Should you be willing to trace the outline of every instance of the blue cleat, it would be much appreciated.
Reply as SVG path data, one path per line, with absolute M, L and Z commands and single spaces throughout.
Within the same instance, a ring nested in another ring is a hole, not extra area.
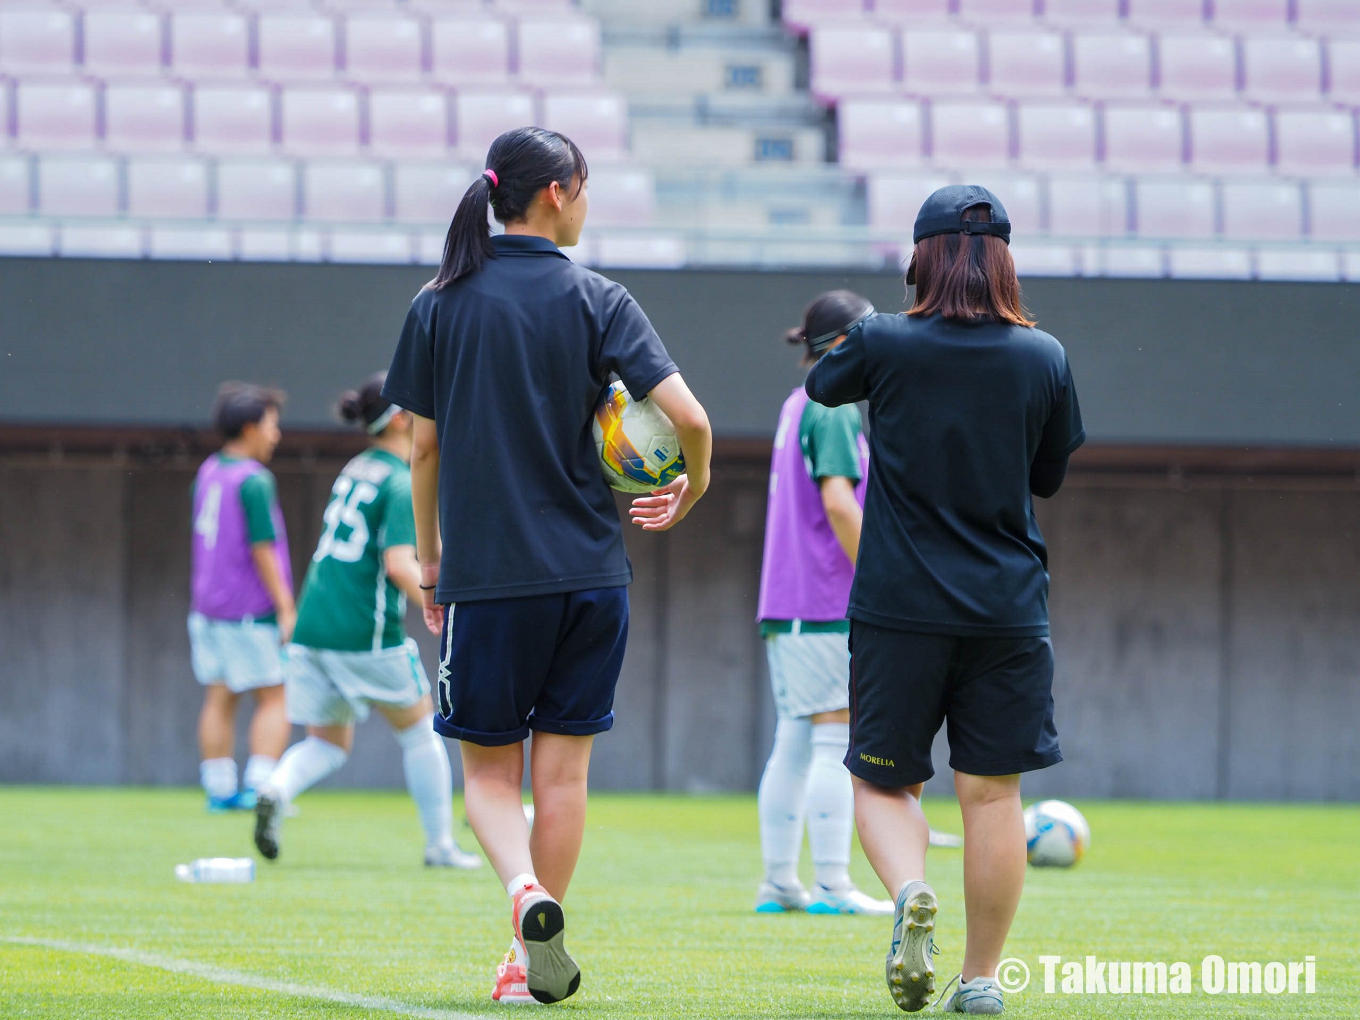
M 756 913 L 779 913 L 804 911 L 811 905 L 812 897 L 800 883 L 790 886 L 781 886 L 768 881 L 762 881 L 758 891 L 755 906 Z
M 206 806 L 209 813 L 222 813 L 236 811 L 250 811 L 254 810 L 257 798 L 255 790 L 243 789 L 226 798 L 208 797 Z

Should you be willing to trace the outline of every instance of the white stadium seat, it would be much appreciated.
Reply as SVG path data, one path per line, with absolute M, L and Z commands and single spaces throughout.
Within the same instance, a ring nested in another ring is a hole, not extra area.
M 293 220 L 298 212 L 298 178 L 296 165 L 290 161 L 275 159 L 236 159 L 218 161 L 216 175 L 217 215 L 219 219 L 246 220 Z
M 127 211 L 130 216 L 154 218 L 203 219 L 208 216 L 208 172 L 203 160 L 186 157 L 169 158 L 144 157 L 129 159 L 126 165 L 127 185 Z
M 449 115 L 447 97 L 439 91 L 394 88 L 371 90 L 368 97 L 369 129 L 369 144 L 374 153 L 384 156 L 438 155 L 447 149 L 449 142 Z

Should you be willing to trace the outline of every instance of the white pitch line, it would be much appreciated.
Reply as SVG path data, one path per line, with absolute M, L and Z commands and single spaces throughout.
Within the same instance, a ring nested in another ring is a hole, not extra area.
M 486 1015 L 434 1009 L 379 996 L 358 995 L 324 987 L 276 980 L 249 973 L 133 949 L 36 937 L 2 937 L 1 942 L 45 948 L 69 953 L 107 957 L 125 962 L 204 979 L 216 983 L 251 988 L 289 996 L 322 1000 L 342 1005 L 432 1020 L 485 1020 Z

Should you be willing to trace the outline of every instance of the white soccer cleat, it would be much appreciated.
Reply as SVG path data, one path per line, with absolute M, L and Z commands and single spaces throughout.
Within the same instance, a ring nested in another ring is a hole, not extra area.
M 979 976 L 969 981 L 961 981 L 951 997 L 946 1007 L 946 1012 L 951 1012 L 978 1015 L 996 1015 L 1004 1012 L 1004 1000 L 1001 987 L 996 980 L 983 976 Z
M 812 897 L 800 882 L 783 887 L 767 880 L 759 885 L 754 910 L 759 913 L 776 913 L 806 911 L 812 902 Z
M 894 1002 L 904 1011 L 915 1012 L 925 1007 L 935 989 L 933 933 L 938 906 L 936 897 L 929 885 L 922 881 L 911 881 L 899 893 L 895 905 L 895 919 L 891 947 L 886 959 L 885 974 L 887 985 Z
M 482 859 L 478 855 L 461 850 L 454 842 L 449 844 L 434 844 L 427 846 L 424 855 L 424 863 L 426 867 L 450 868 L 464 870 L 474 870 L 482 866 Z
M 815 884 L 811 894 L 812 902 L 806 909 L 809 914 L 884 916 L 893 915 L 895 908 L 892 900 L 877 900 L 852 886 L 841 889 L 833 889 L 820 884 Z

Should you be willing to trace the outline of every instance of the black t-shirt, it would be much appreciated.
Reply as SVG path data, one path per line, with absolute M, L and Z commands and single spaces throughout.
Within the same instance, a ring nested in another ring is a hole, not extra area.
M 628 584 L 632 579 L 615 502 L 602 477 L 592 433 L 593 409 L 612 372 L 639 398 L 677 370 L 644 313 L 623 287 L 571 262 L 546 238 L 506 234 L 492 239 L 497 254 L 483 269 L 439 291 L 422 289 L 411 305 L 382 394 L 393 403 L 436 422 L 440 448 L 439 501 L 443 552 L 437 598 L 442 604 L 575 591 Z
M 917 318 L 899 314 L 873 316 L 815 366 L 806 383 L 811 399 L 833 406 L 867 399 L 869 408 L 871 458 L 861 545 L 848 616 L 891 628 L 942 634 L 988 636 L 1040 636 L 1048 634 L 1047 550 L 1034 516 L 1029 484 L 1030 468 L 1035 459 L 1062 459 L 1086 439 L 1066 353 L 1058 341 L 1042 331 L 992 322 L 970 325 L 933 316 Z

